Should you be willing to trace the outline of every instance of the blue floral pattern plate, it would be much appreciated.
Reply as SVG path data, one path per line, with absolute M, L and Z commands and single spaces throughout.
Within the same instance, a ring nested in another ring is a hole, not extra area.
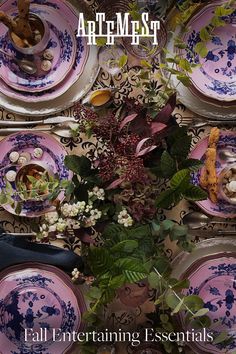
M 200 57 L 194 50 L 196 45 L 201 41 L 200 36 L 200 30 L 209 23 L 214 15 L 214 10 L 221 2 L 213 2 L 215 3 L 203 7 L 189 22 L 188 25 L 191 30 L 184 35 L 183 39 L 187 46 L 182 52 L 189 62 L 193 62 L 200 65 L 192 71 L 189 75 L 194 88 L 195 89 L 205 96 L 216 100 L 230 102 L 236 100 L 236 33 L 235 29 L 236 21 L 236 11 L 231 15 L 225 17 L 226 25 L 215 30 L 212 37 L 207 43 L 208 52 L 205 58 Z
M 232 253 L 226 255 L 225 253 L 220 253 L 203 258 L 194 263 L 182 276 L 183 279 L 189 279 L 190 284 L 188 290 L 184 291 L 186 295 L 198 295 L 204 300 L 204 307 L 210 311 L 206 314 L 210 318 L 213 325 L 215 324 L 212 329 L 207 327 L 206 331 L 213 333 L 217 337 L 221 332 L 226 332 L 230 335 L 232 339 L 229 344 L 220 343 L 215 345 L 205 341 L 196 341 L 192 344 L 198 349 L 193 352 L 202 353 L 231 353 L 235 351 L 236 347 L 236 254 Z M 184 320 L 184 316 L 182 316 L 182 321 Z
M 48 134 L 39 132 L 37 133 L 26 132 L 22 131 L 22 132 L 10 135 L 0 142 L 1 157 L 0 160 L 0 190 L 4 189 L 6 185 L 6 180 L 5 176 L 8 170 L 13 170 L 18 171 L 21 165 L 15 166 L 11 166 L 11 162 L 9 156 L 11 152 L 16 151 L 20 154 L 23 153 L 27 153 L 31 155 L 31 163 L 36 162 L 41 162 L 51 171 L 56 175 L 57 175 L 60 181 L 71 179 L 73 174 L 64 166 L 64 160 L 67 153 L 63 146 L 53 137 Z M 21 202 L 22 209 L 19 215 L 27 217 L 37 217 L 55 209 L 49 200 L 46 199 L 41 201 L 34 201 L 30 200 Z M 40 159 L 34 157 L 34 148 L 40 148 L 44 152 Z M 3 206 L 9 213 L 15 214 L 16 212 L 9 203 Z M 62 191 L 57 198 L 61 202 L 64 197 L 64 193 Z M 13 199 L 19 202 L 19 196 L 15 195 Z M 12 186 L 15 191 L 16 188 L 15 183 L 13 181 Z M 5 166 L 9 166 L 8 167 L 4 169 Z
M 38 68 L 37 74 L 31 75 L 27 74 L 21 71 L 17 63 L 0 53 L 0 57 L 1 61 L 0 66 L 0 77 L 11 87 L 16 90 L 30 92 L 39 92 L 50 89 L 58 85 L 69 73 L 72 69 L 76 58 L 77 44 L 75 34 L 69 23 L 58 10 L 45 5 L 40 5 L 32 3 L 30 8 L 32 12 L 41 17 L 48 22 L 50 30 L 50 38 L 46 49 L 50 49 L 53 54 L 54 58 L 53 58 L 51 70 L 47 72 L 41 70 L 41 64 L 43 59 L 41 55 L 34 56 L 34 60 Z M 6 52 L 14 56 L 18 59 L 22 59 L 24 56 L 16 50 L 14 48 L 9 40 L 7 29 L 3 24 L 0 24 L 0 47 Z M 2 11 L 7 12 L 14 17 L 17 13 L 13 2 L 7 1 L 0 7 Z M 32 60 L 31 56 L 28 57 Z
M 62 333 L 69 333 L 76 332 L 82 328 L 81 317 L 86 308 L 83 297 L 79 290 L 74 287 L 69 277 L 60 270 L 54 267 L 41 264 L 28 263 L 8 268 L 0 273 L 0 352 L 7 354 L 61 354 L 66 353 L 73 343 L 65 334 L 65 341 Z
M 218 216 L 224 218 L 232 218 L 236 217 L 236 206 L 231 204 L 226 201 L 219 198 L 217 204 L 212 203 L 210 199 L 205 200 L 196 202 L 197 205 L 206 213 L 214 216 Z M 230 148 L 236 154 L 236 136 L 234 132 L 230 131 L 221 131 L 219 140 L 217 148 Z M 199 142 L 192 151 L 190 155 L 191 158 L 202 160 L 204 163 L 204 156 L 205 152 L 208 147 L 208 136 Z M 221 160 L 217 154 L 216 169 L 218 175 L 220 174 L 221 170 L 228 166 L 226 162 Z M 201 185 L 200 184 L 200 179 L 201 171 L 192 173 L 192 183 L 197 186 Z

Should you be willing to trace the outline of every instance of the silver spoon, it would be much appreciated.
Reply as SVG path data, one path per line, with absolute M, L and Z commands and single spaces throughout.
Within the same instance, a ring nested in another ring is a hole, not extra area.
M 71 129 L 71 128 L 73 124 L 74 123 L 66 122 L 62 124 L 59 124 L 51 128 L 52 127 L 46 127 L 30 129 L 15 128 L 8 128 L 0 129 L 0 134 L 3 135 L 7 135 L 12 134 L 18 132 L 23 132 L 21 131 L 28 132 L 38 132 L 36 131 L 43 132 L 49 132 L 58 136 L 68 138 L 74 137 L 73 136 Z
M 6 52 L 1 49 L 0 48 L 0 52 L 6 56 L 7 56 L 13 60 L 13 61 L 17 63 L 21 70 L 28 74 L 32 75 L 36 73 L 37 71 L 37 67 L 35 63 L 29 60 L 25 59 L 20 59 L 22 60 L 17 59 L 12 55 Z
M 236 225 L 236 221 L 232 221 L 216 220 L 212 219 L 208 216 L 200 212 L 190 212 L 183 217 L 183 224 L 188 226 L 191 229 L 198 229 L 212 223 L 221 224 L 226 223 L 230 225 Z
M 236 154 L 231 151 L 227 149 L 220 149 L 218 153 L 220 159 L 223 161 L 236 162 Z

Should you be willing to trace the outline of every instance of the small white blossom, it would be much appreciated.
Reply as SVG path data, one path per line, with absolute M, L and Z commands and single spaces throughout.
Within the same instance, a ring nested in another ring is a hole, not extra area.
M 83 201 L 81 202 L 77 202 L 77 205 L 76 203 L 78 210 L 79 213 L 83 213 L 85 209 L 86 205 L 87 204 Z
M 125 227 L 129 227 L 133 225 L 133 220 L 132 218 L 128 213 L 126 209 L 123 209 L 118 215 L 118 223 L 125 226 Z
M 67 226 L 66 222 L 62 219 L 60 218 L 57 223 L 56 226 L 56 228 L 58 232 L 62 232 L 65 231 L 65 230 Z
M 46 214 L 45 217 L 45 221 L 51 225 L 55 224 L 58 220 L 59 217 L 57 212 L 50 212 Z
M 102 214 L 102 212 L 97 209 L 94 209 L 90 211 L 91 218 L 97 220 L 101 218 Z
M 75 268 L 72 272 L 72 281 L 74 281 L 78 279 L 80 275 L 81 274 L 77 268 Z

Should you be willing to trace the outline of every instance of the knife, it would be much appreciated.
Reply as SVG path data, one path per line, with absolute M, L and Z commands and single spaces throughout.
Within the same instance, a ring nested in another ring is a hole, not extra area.
M 15 127 L 19 127 L 33 125 L 39 125 L 39 124 L 43 125 L 58 124 L 66 122 L 76 122 L 76 120 L 74 117 L 60 116 L 55 116 L 57 117 L 53 117 L 40 120 L 28 121 L 6 121 L 0 120 L 0 127 L 10 127 L 8 126 Z

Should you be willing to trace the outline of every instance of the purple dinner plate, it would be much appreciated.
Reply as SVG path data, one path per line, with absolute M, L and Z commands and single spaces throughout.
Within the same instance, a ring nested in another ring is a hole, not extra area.
M 7 354 L 20 354 L 24 353 L 31 354 L 59 354 L 67 353 L 74 343 L 67 336 L 63 337 L 63 333 L 79 332 L 83 327 L 81 316 L 86 309 L 85 301 L 80 291 L 72 283 L 70 277 L 56 267 L 35 263 L 25 263 L 16 266 L 10 267 L 0 273 L 0 352 Z
M 8 170 L 12 170 L 19 171 L 20 166 L 10 166 L 5 169 L 2 169 L 10 164 L 11 164 L 9 157 L 10 153 L 14 151 L 18 152 L 19 154 L 24 153 L 29 153 L 31 156 L 30 164 L 34 162 L 38 163 L 42 162 L 46 167 L 56 175 L 57 175 L 60 181 L 65 180 L 70 180 L 73 176 L 72 172 L 65 167 L 64 160 L 67 153 L 64 147 L 51 135 L 40 132 L 35 133 L 26 131 L 23 131 L 7 137 L 0 142 L 0 149 L 1 153 L 0 160 L 0 190 L 4 189 L 6 185 L 5 175 Z M 47 200 L 41 201 L 25 201 L 21 203 L 22 209 L 19 215 L 27 217 L 38 217 L 54 209 L 51 204 L 51 202 Z M 35 148 L 42 148 L 43 154 L 41 158 L 35 158 L 33 153 Z M 15 214 L 15 211 L 10 204 L 4 204 L 3 206 L 9 213 Z M 65 193 L 61 192 L 58 197 L 59 201 L 62 201 Z M 15 201 L 19 200 L 19 196 L 14 196 Z M 12 183 L 12 187 L 16 189 L 15 183 Z
M 184 35 L 183 39 L 187 46 L 187 48 L 180 52 L 190 61 L 200 65 L 189 74 L 191 81 L 195 89 L 205 96 L 210 98 L 214 97 L 214 100 L 229 102 L 236 101 L 236 33 L 235 29 L 236 23 L 236 11 L 231 15 L 225 17 L 226 25 L 215 29 L 213 37 L 207 42 L 207 54 L 205 58 L 200 57 L 194 50 L 196 45 L 201 41 L 200 36 L 201 29 L 210 23 L 215 11 L 216 7 L 222 3 L 222 1 L 216 1 L 203 7 L 188 23 L 189 31 Z M 194 53 L 193 58 L 189 51 L 189 50 Z

